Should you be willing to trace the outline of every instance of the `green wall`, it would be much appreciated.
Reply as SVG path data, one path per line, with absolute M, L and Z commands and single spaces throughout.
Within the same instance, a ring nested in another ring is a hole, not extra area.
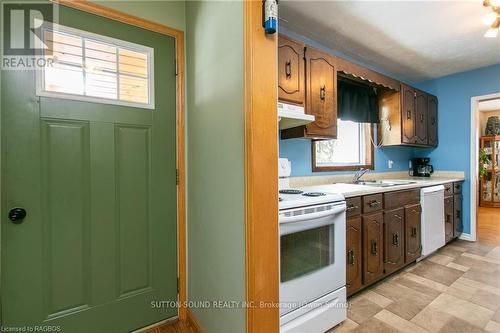
M 243 88 L 243 1 L 187 1 L 186 6 L 187 95 L 188 165 L 188 296 L 190 301 L 241 301 L 245 299 L 245 240 L 244 217 L 244 137 Z M 245 331 L 245 310 L 241 308 L 210 309 L 202 308 L 192 308 L 193 313 L 206 333 L 236 333 Z
M 157 0 L 91 0 L 91 1 L 110 8 L 121 11 L 125 13 L 143 18 L 161 24 L 184 31 L 185 29 L 185 1 Z

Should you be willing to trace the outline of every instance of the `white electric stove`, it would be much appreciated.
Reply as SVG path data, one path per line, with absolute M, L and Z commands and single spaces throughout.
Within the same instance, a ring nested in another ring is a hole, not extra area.
M 291 166 L 289 161 L 285 159 L 279 159 L 279 189 L 280 271 L 280 332 L 285 333 L 298 332 L 323 333 L 346 319 L 347 306 L 346 301 L 345 231 L 346 217 L 345 213 L 346 205 L 344 197 L 340 194 L 311 191 L 306 188 L 290 188 L 288 179 L 291 173 Z

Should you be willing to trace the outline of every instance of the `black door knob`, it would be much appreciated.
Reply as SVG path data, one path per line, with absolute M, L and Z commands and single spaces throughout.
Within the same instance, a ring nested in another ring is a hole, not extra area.
M 18 224 L 22 223 L 23 219 L 25 218 L 27 214 L 25 209 L 21 208 L 12 208 L 9 212 L 9 218 L 13 223 Z

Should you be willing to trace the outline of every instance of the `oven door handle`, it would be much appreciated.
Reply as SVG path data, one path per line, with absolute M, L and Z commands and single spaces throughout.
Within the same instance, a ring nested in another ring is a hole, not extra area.
M 332 209 L 325 211 L 318 212 L 309 214 L 299 215 L 287 217 L 288 216 L 280 216 L 279 219 L 279 224 L 283 224 L 290 223 L 306 221 L 310 220 L 317 219 L 331 215 L 335 215 L 346 211 L 346 206 L 344 205 L 340 205 Z

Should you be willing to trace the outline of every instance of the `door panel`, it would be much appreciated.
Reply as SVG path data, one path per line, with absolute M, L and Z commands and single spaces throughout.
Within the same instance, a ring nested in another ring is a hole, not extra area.
M 337 134 L 337 102 L 336 98 L 337 84 L 337 77 L 336 70 L 333 64 L 333 58 L 327 54 L 313 49 L 307 49 L 306 54 L 306 71 L 308 78 L 306 81 L 307 87 L 307 96 L 306 112 L 315 116 L 315 121 L 306 126 L 307 136 L 323 138 L 336 138 Z
M 177 266 L 176 195 L 175 42 L 173 38 L 62 6 L 59 10 L 59 24 L 151 47 L 154 51 L 155 110 L 35 96 L 34 71 L 8 71 L 2 73 L 2 216 L 7 216 L 11 207 L 25 207 L 27 215 L 22 224 L 14 224 L 3 218 L 1 228 L 2 246 L 2 324 L 9 326 L 40 325 L 61 325 L 64 332 L 125 332 L 134 330 L 176 315 L 177 308 L 152 309 L 150 301 L 159 300 L 177 301 Z
M 415 139 L 415 93 L 414 89 L 403 84 L 401 85 L 402 103 L 402 124 L 403 128 L 402 137 L 402 143 L 414 143 Z
M 362 242 L 361 217 L 352 217 L 347 220 L 346 231 L 346 280 L 347 294 L 350 295 L 360 289 L 362 285 L 362 277 L 361 254 Z
M 304 103 L 305 82 L 304 69 L 305 65 L 304 60 L 304 45 L 292 41 L 280 35 L 279 37 L 278 58 L 278 97 L 280 100 L 303 105 Z
M 386 273 L 390 273 L 395 271 L 404 265 L 404 208 L 384 212 L 384 265 Z
M 415 121 L 415 143 L 425 145 L 427 145 L 428 141 L 427 135 L 428 121 L 427 122 L 428 114 L 428 101 L 427 94 L 421 91 L 417 91 L 415 101 L 415 112 L 416 116 Z
M 453 240 L 454 230 L 454 204 L 453 200 L 454 200 L 453 196 L 449 196 L 451 197 L 446 197 L 444 198 L 445 220 L 445 238 L 446 242 L 449 242 L 452 238 Z
M 428 144 L 431 146 L 437 146 L 438 144 L 438 101 L 436 97 L 428 94 Z
M 41 119 L 42 137 L 42 177 L 43 221 L 44 229 L 42 235 L 43 243 L 43 261 L 45 266 L 43 279 L 46 283 L 45 292 L 45 314 L 50 318 L 64 313 L 68 314 L 86 308 L 90 302 L 90 269 L 89 264 L 90 236 L 89 232 L 90 204 L 89 178 L 90 174 L 89 161 L 89 127 L 87 122 L 59 121 Z M 60 172 L 64 170 L 71 170 L 71 172 Z
M 368 284 L 382 276 L 384 272 L 383 257 L 383 212 L 363 216 L 362 224 L 363 222 L 363 283 Z
M 415 260 L 421 256 L 421 207 L 418 203 L 418 205 L 409 206 L 405 207 L 405 248 L 406 246 L 405 255 L 405 263 L 409 263 Z
M 455 210 L 454 219 L 454 237 L 458 237 L 462 232 L 463 231 L 462 218 L 462 195 L 460 194 L 455 194 L 454 197 L 454 212 Z

